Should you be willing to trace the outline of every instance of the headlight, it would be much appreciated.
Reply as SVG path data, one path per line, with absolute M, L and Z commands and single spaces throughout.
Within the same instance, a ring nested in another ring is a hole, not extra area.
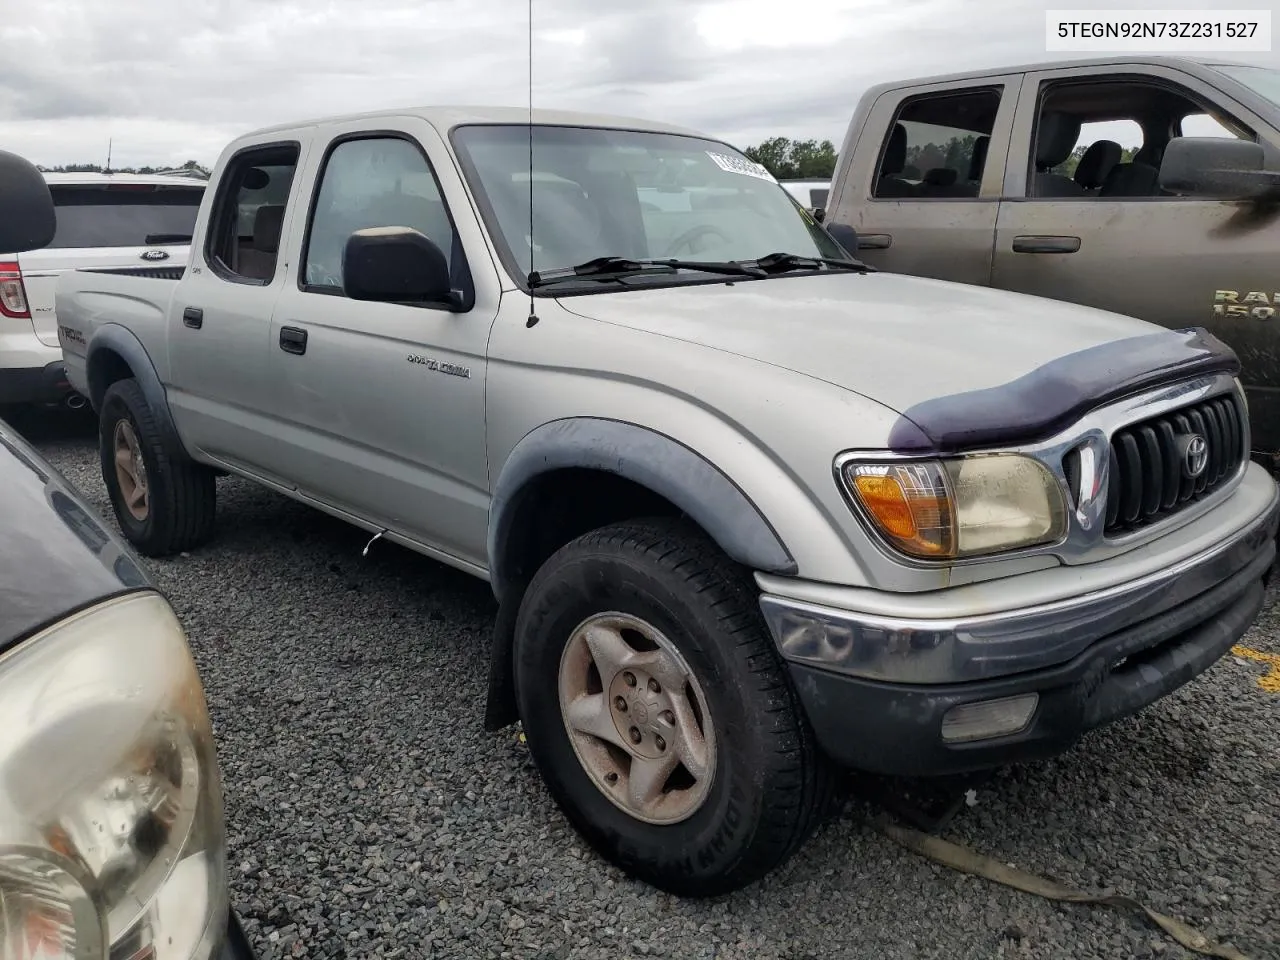
M 995 454 L 936 461 L 887 462 L 853 461 L 842 466 L 844 483 L 864 515 L 889 544 L 912 557 L 928 559 L 952 559 L 984 555 L 1054 542 L 1065 534 L 1066 506 L 1061 487 L 1051 472 L 1039 461 L 1020 455 Z
M 70 617 L 0 657 L 0 960 L 183 959 L 208 957 L 225 930 L 227 904 L 221 786 L 203 692 L 181 627 L 167 603 L 154 592 L 118 598 Z

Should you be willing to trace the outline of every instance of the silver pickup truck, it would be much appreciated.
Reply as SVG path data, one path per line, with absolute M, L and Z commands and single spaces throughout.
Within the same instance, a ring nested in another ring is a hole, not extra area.
M 824 811 L 835 765 L 904 774 L 945 774 L 1054 754 L 1093 728 L 1139 710 L 1209 668 L 1254 621 L 1275 554 L 1277 486 L 1248 456 L 1249 428 L 1235 353 L 1203 330 L 1174 331 L 1082 306 L 870 270 L 850 256 L 766 171 L 728 144 L 663 124 L 574 114 L 433 108 L 296 123 L 242 136 L 223 152 L 201 209 L 187 269 L 87 270 L 63 277 L 55 297 L 69 376 L 99 412 L 102 472 L 122 530 L 151 556 L 196 548 L 214 533 L 216 475 L 234 472 L 490 582 L 498 602 L 486 721 L 492 730 L 519 719 L 549 790 L 587 840 L 623 869 L 675 893 L 706 896 L 748 884 L 793 854 Z

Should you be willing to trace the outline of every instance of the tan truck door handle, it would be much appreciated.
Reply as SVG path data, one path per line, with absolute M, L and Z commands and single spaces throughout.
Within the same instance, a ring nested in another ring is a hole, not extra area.
M 1056 253 L 1075 253 L 1081 248 L 1081 238 L 1074 236 L 1015 236 L 1012 245 L 1012 251 L 1020 253 L 1035 253 L 1039 254 Z

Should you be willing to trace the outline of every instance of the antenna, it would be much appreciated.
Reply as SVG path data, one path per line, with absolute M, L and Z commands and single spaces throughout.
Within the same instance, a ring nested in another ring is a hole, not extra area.
M 529 230 L 530 259 L 529 290 L 529 315 L 526 321 L 526 327 L 531 328 L 539 322 L 536 312 L 532 284 L 534 260 L 534 221 L 533 206 L 534 194 L 533 179 L 534 169 L 533 158 L 534 140 L 533 117 L 533 0 L 528 0 L 527 30 L 528 29 L 528 162 Z
M 108 150 L 107 155 L 106 163 L 103 172 L 108 174 L 111 170 L 111 162 L 112 146 L 113 142 L 111 138 L 109 138 Z

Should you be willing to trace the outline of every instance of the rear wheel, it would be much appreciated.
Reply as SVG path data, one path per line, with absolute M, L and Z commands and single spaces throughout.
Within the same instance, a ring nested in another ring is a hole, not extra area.
M 211 470 L 190 460 L 185 452 L 167 443 L 137 381 L 130 378 L 112 383 L 103 396 L 99 421 L 99 442 L 102 474 L 118 523 L 129 542 L 143 555 L 161 556 L 200 546 L 212 536 L 215 511 L 215 477 Z
M 645 881 L 678 895 L 711 896 L 749 885 L 790 857 L 808 836 L 824 807 L 829 776 L 799 709 L 783 665 L 764 626 L 751 579 L 696 528 L 666 519 L 623 523 L 588 533 L 555 553 L 534 577 L 522 602 L 516 625 L 516 685 L 521 717 L 532 755 L 557 802 L 587 841 L 605 857 Z

